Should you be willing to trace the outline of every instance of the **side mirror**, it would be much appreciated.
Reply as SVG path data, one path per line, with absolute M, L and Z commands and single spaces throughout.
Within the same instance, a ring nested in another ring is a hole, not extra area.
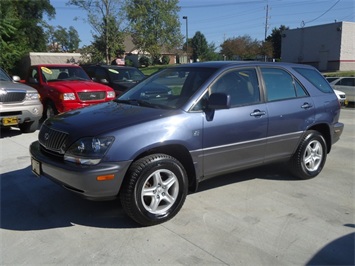
M 20 82 L 20 77 L 15 75 L 15 76 L 12 77 L 13 81 L 18 82 Z
M 221 109 L 229 109 L 230 107 L 230 97 L 228 94 L 222 93 L 213 93 L 209 96 L 208 103 L 208 109 L 218 110 Z
M 100 79 L 100 83 L 106 84 L 110 84 L 109 83 L 107 79 Z
M 35 78 L 30 77 L 29 79 L 29 83 L 32 84 L 38 84 L 38 80 Z

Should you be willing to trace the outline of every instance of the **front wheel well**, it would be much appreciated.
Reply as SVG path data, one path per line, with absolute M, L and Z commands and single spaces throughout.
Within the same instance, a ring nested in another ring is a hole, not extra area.
M 162 146 L 156 147 L 146 151 L 138 156 L 134 161 L 151 154 L 161 153 L 172 156 L 173 157 L 179 161 L 184 167 L 187 174 L 189 185 L 189 190 L 192 191 L 196 191 L 197 189 L 197 183 L 196 174 L 193 161 L 191 156 L 189 152 L 184 146 L 180 145 L 165 145 L 167 146 Z

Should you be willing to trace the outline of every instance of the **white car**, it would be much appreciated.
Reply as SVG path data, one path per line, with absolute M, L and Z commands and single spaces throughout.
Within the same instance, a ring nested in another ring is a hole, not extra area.
M 330 81 L 330 84 L 334 90 L 338 90 L 343 91 L 346 95 L 346 101 L 354 103 L 355 101 L 355 77 L 338 77 L 338 78 L 332 81 Z
M 337 90 L 334 89 L 335 94 L 336 94 L 341 105 L 341 106 L 345 106 L 346 100 L 346 94 L 344 92 Z

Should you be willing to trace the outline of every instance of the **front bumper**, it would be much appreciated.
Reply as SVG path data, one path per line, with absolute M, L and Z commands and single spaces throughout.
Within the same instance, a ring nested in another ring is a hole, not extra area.
M 33 172 L 37 175 L 44 176 L 50 179 L 68 189 L 86 198 L 93 200 L 103 200 L 115 198 L 118 194 L 124 177 L 132 161 L 116 162 L 106 162 L 91 166 L 84 166 L 64 161 L 47 156 L 41 152 L 39 142 L 37 141 L 30 144 L 30 152 Z M 108 175 L 114 175 L 113 179 L 102 181 L 98 181 L 98 176 L 105 176 Z
M 2 126 L 2 120 L 3 118 L 12 117 L 16 117 L 19 125 L 25 122 L 31 122 L 37 120 L 39 120 L 42 116 L 43 109 L 42 104 L 38 104 L 40 105 L 26 105 L 20 106 L 12 105 L 14 106 L 8 105 L 4 106 L 6 105 L 1 106 L 0 111 L 0 123 Z

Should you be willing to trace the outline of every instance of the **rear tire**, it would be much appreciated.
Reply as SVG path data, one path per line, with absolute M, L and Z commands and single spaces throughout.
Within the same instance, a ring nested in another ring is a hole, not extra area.
M 326 161 L 327 153 L 327 148 L 326 143 L 322 135 L 317 131 L 311 130 L 308 131 L 291 159 L 290 164 L 291 171 L 293 175 L 301 179 L 308 179 L 313 178 L 321 172 Z
M 123 208 L 132 219 L 141 225 L 146 226 L 154 225 L 162 223 L 172 218 L 179 212 L 185 201 L 188 189 L 187 175 L 181 163 L 171 156 L 163 154 L 154 154 L 142 158 L 133 163 L 128 172 L 123 182 L 120 194 L 120 198 Z

